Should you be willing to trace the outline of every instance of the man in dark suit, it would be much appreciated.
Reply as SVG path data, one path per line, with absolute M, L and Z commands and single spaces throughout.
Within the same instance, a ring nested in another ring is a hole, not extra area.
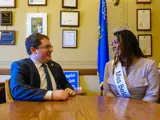
M 69 96 L 73 96 L 76 94 L 73 90 L 73 88 L 66 79 L 66 78 L 60 65 L 56 62 L 52 61 L 51 54 L 53 50 L 53 47 L 50 42 L 48 37 L 42 34 L 38 33 L 33 33 L 35 34 L 31 34 L 28 38 L 26 38 L 25 44 L 28 55 L 29 53 L 29 58 L 20 60 L 20 61 L 13 62 L 11 66 L 11 76 L 10 85 L 11 93 L 14 99 L 17 100 L 34 101 L 55 100 L 66 100 Z

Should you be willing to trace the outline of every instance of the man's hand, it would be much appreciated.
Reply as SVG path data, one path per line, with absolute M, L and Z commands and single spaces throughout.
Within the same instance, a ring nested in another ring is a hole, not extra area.
M 68 97 L 68 92 L 64 90 L 56 90 L 58 91 L 54 91 L 53 90 L 51 99 L 54 100 L 66 100 Z
M 68 88 L 66 88 L 65 91 L 68 92 L 69 96 L 74 96 L 75 94 L 75 93 L 72 89 Z

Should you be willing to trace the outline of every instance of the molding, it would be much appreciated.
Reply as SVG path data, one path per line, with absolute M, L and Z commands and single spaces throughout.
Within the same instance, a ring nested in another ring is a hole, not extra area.
M 64 69 L 64 71 L 79 71 L 79 75 L 97 75 L 97 69 Z M 10 75 L 10 69 L 5 69 L 7 68 L 4 69 L 0 69 L 0 75 Z
M 55 61 L 60 64 L 64 70 L 65 71 L 69 70 L 70 71 L 79 71 L 79 75 L 97 75 L 97 61 Z M 13 61 L 0 61 L 0 75 L 10 75 L 10 67 L 12 62 L 15 62 Z
M 10 69 L 0 69 L 0 75 L 10 75 Z
M 64 71 L 79 71 L 79 75 L 97 75 L 97 69 L 64 69 Z

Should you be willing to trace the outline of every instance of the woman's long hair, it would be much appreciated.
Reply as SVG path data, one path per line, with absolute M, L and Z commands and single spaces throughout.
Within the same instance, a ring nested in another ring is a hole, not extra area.
M 113 69 L 113 73 L 114 75 L 114 70 L 116 65 L 117 65 L 118 62 L 122 62 L 122 59 L 125 59 L 126 60 L 124 64 L 123 62 L 123 66 L 125 66 L 127 74 L 128 76 L 129 71 L 129 67 L 130 67 L 133 61 L 133 56 L 138 57 L 136 58 L 145 57 L 144 54 L 143 54 L 141 49 L 140 49 L 138 41 L 135 35 L 129 30 L 120 30 L 122 31 L 118 31 L 114 33 L 114 36 L 116 36 L 118 40 L 119 41 L 121 46 L 122 46 L 121 51 L 123 55 L 123 58 L 122 58 L 115 56 L 114 59 Z

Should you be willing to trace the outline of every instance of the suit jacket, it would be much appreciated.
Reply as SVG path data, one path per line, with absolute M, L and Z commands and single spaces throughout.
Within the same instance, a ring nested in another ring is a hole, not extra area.
M 26 59 L 23 59 L 19 61 L 13 62 L 11 66 L 11 76 L 10 85 L 11 93 L 14 99 L 17 100 L 34 101 L 43 101 L 43 98 L 45 94 L 46 94 L 48 90 L 40 89 L 40 77 L 38 71 L 36 67 L 30 58 Z M 57 85 L 57 89 L 64 89 L 69 88 L 73 89 L 73 88 L 66 79 L 66 78 L 60 65 L 57 63 L 53 61 L 50 61 L 47 63 L 52 74 L 54 78 Z

